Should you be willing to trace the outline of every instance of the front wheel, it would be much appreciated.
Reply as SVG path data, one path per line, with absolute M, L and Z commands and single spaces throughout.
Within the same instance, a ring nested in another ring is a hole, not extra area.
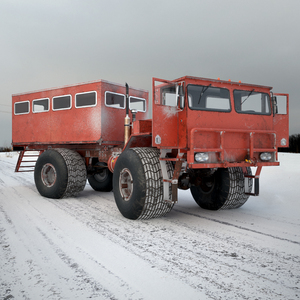
M 194 199 L 199 206 L 204 209 L 213 210 L 226 209 L 239 208 L 248 200 L 249 196 L 244 193 L 245 189 L 245 185 L 244 174 L 242 168 L 238 167 L 233 167 L 231 168 L 220 168 L 211 175 L 203 178 L 200 185 L 191 187 L 191 192 Z M 252 178 L 248 182 L 248 189 L 251 190 L 252 188 Z M 247 174 L 250 175 L 252 174 L 251 169 L 247 166 Z
M 134 148 L 127 150 L 120 155 L 116 163 L 113 175 L 113 190 L 116 203 L 119 210 L 123 216 L 129 219 L 148 219 L 163 216 L 171 210 L 174 204 L 168 202 L 163 199 L 163 181 L 159 158 L 159 150 L 151 148 Z M 172 178 L 172 165 L 168 163 L 168 169 L 169 177 Z

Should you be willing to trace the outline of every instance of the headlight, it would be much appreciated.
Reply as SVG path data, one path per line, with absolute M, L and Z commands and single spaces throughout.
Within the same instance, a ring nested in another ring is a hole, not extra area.
M 208 161 L 209 157 L 208 153 L 196 153 L 194 157 L 196 162 L 204 162 Z
M 267 161 L 271 160 L 272 156 L 272 154 L 267 152 L 264 152 L 260 154 L 260 159 L 263 161 Z
M 287 144 L 287 140 L 284 138 L 282 138 L 281 141 L 281 146 L 286 146 Z

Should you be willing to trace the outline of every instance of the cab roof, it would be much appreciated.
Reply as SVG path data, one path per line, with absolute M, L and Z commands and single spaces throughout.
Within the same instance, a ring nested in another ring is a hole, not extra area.
M 274 89 L 272 88 L 274 87 L 260 85 L 254 84 L 242 83 L 241 81 L 237 82 L 234 82 L 229 79 L 228 81 L 222 80 L 218 78 L 219 79 L 213 79 L 200 77 L 190 76 L 186 76 L 173 80 L 175 82 L 185 81 L 192 80 L 207 81 L 211 82 L 216 83 L 227 85 L 248 87 L 257 88 L 262 88 L 270 90 Z

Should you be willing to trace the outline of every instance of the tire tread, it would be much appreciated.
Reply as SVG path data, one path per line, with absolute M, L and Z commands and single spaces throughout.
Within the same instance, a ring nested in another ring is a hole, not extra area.
M 66 189 L 64 193 L 61 198 L 65 198 L 69 197 L 76 196 L 82 191 L 83 191 L 86 184 L 86 180 L 87 176 L 86 167 L 83 159 L 79 153 L 75 151 L 68 149 L 63 148 L 54 149 L 63 157 L 66 164 L 68 172 L 68 180 Z
M 144 206 L 141 214 L 138 219 L 147 219 L 160 217 L 164 216 L 171 211 L 174 205 L 173 203 L 166 202 L 163 198 L 163 180 L 159 158 L 160 153 L 159 149 L 151 148 L 131 148 L 136 152 L 140 158 L 143 166 L 146 180 L 146 197 Z M 173 169 L 172 164 L 169 162 L 167 163 L 168 169 L 169 178 L 172 178 L 173 173 Z

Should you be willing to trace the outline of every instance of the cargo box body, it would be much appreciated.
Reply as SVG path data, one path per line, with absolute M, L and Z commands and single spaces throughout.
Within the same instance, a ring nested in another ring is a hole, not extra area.
M 101 80 L 93 82 L 80 84 L 21 94 L 16 94 L 12 96 L 12 109 L 13 113 L 12 128 L 12 143 L 15 148 L 31 145 L 48 144 L 82 144 L 121 145 L 124 141 L 124 123 L 126 100 L 124 86 L 106 81 Z M 134 108 L 138 110 L 137 119 L 146 119 L 148 112 L 148 92 L 144 90 L 131 88 L 130 87 L 129 92 L 130 109 Z

